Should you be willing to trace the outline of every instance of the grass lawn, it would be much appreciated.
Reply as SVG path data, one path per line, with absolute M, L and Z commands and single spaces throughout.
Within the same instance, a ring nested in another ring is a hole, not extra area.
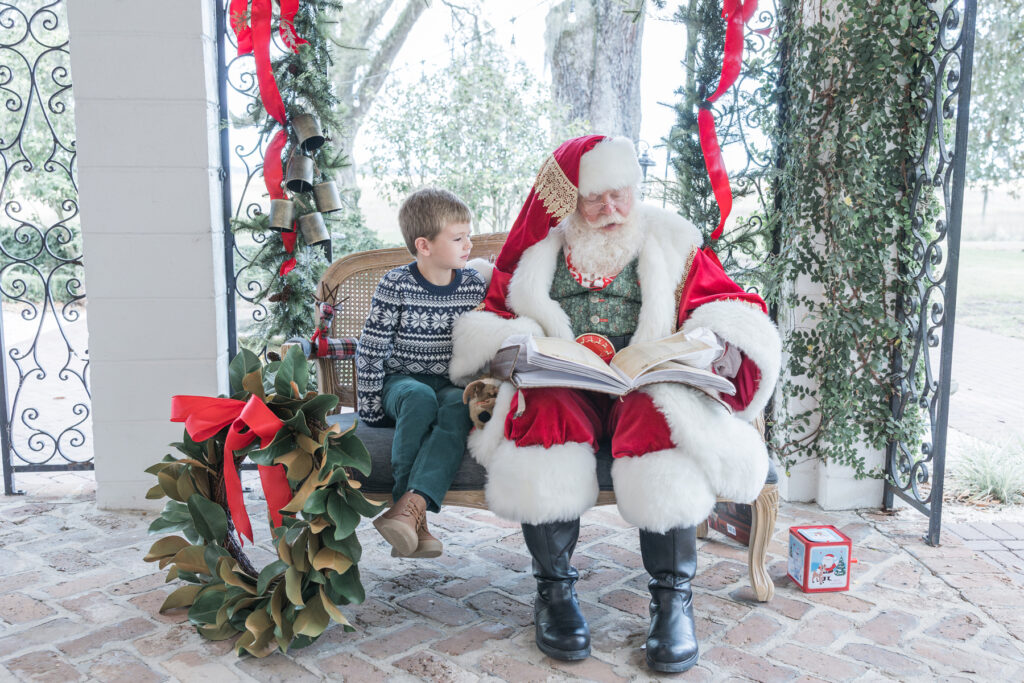
M 956 323 L 982 329 L 999 334 L 1024 339 L 1024 251 L 1019 243 L 1011 243 L 1002 248 L 993 248 L 999 243 L 987 243 L 983 245 L 964 245 L 961 250 L 956 313 Z

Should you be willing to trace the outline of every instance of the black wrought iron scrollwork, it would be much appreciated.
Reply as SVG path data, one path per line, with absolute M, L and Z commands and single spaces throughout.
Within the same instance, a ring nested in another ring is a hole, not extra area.
M 0 118 L 0 207 L 0 347 L 3 353 L 0 393 L 5 494 L 14 492 L 14 472 L 92 468 L 91 410 L 81 242 L 79 219 L 75 138 L 67 19 L 63 0 L 20 0 L 16 3 L 0 1 L 0 98 L 3 114 Z
M 927 414 L 926 427 L 920 443 L 891 442 L 887 448 L 885 504 L 891 506 L 896 495 L 931 517 L 927 541 L 936 546 L 939 540 L 948 417 L 950 375 L 967 139 L 976 6 L 976 0 L 954 0 L 943 5 L 929 5 L 931 14 L 924 29 L 935 35 L 924 58 L 916 92 L 926 129 L 919 155 L 908 163 L 907 184 L 911 191 L 911 234 L 904 236 L 908 248 L 901 262 L 906 274 L 913 282 L 913 293 L 897 302 L 897 316 L 915 345 L 905 361 L 897 355 L 894 359 L 892 413 L 898 421 L 910 410 L 922 410 Z

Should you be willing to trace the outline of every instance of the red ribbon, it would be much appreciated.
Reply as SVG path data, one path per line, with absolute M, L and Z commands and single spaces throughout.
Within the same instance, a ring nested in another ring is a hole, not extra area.
M 720 210 L 720 222 L 709 238 L 714 241 L 722 235 L 725 222 L 732 210 L 732 193 L 717 137 L 714 120 L 709 105 L 715 101 L 734 84 L 742 68 L 743 26 L 753 16 L 757 6 L 757 0 L 724 0 L 722 15 L 727 21 L 722 70 L 718 86 L 715 92 L 708 98 L 698 114 L 698 127 L 700 143 L 714 194 Z
M 233 399 L 195 396 L 173 396 L 170 421 L 184 422 L 186 431 L 194 441 L 199 442 L 209 439 L 230 425 L 224 448 L 223 467 L 227 500 L 233 523 L 239 534 L 253 541 L 252 527 L 243 499 L 242 488 L 234 457 L 235 451 L 246 447 L 258 438 L 262 449 L 268 447 L 284 424 L 258 396 L 253 395 L 247 402 Z M 293 495 L 283 465 L 265 466 L 261 464 L 258 468 L 269 511 L 274 528 L 282 524 L 280 509 L 288 504 Z
M 281 14 L 279 32 L 285 45 L 295 53 L 299 53 L 299 45 L 309 43 L 297 35 L 294 26 L 294 18 L 297 13 L 299 6 L 299 0 L 278 0 L 280 7 Z

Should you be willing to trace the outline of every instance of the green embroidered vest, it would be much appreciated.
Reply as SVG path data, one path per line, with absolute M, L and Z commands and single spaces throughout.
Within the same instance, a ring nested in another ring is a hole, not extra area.
M 637 259 L 632 260 L 608 286 L 601 290 L 591 291 L 577 282 L 567 268 L 564 251 L 559 254 L 550 294 L 551 298 L 558 303 L 568 316 L 574 334 L 596 333 L 608 336 L 632 335 L 636 328 L 641 305 L 641 289 L 638 278 Z

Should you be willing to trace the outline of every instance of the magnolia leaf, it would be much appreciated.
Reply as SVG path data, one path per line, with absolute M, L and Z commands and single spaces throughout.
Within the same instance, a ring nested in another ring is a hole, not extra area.
M 202 587 L 194 585 L 186 585 L 178 588 L 169 594 L 159 609 L 159 613 L 164 613 L 169 610 L 178 608 L 191 606 Z
M 165 583 L 167 583 L 178 578 L 178 574 L 179 574 L 177 566 L 172 566 L 168 572 L 165 578 Z
M 295 541 L 290 547 L 290 556 L 294 567 L 301 572 L 305 572 L 309 570 L 310 566 L 306 556 L 307 550 L 307 545 L 310 538 L 310 532 L 308 527 L 304 528 Z
M 330 491 L 325 488 L 319 488 L 312 492 L 306 500 L 302 508 L 302 512 L 308 515 L 316 515 L 323 514 L 326 510 L 326 503 Z
M 292 567 L 289 567 L 285 573 L 286 594 L 288 599 L 293 605 L 302 606 L 305 604 L 302 596 L 302 575 Z
M 301 434 L 312 437 L 312 432 L 308 425 L 308 420 L 303 411 L 299 407 L 290 418 L 283 420 L 285 426 L 297 434 Z
M 206 564 L 204 554 L 206 548 L 202 545 L 191 545 L 182 549 L 174 555 L 172 562 L 177 565 L 180 571 L 185 571 L 197 574 L 205 574 L 209 572 Z
M 327 517 L 322 516 L 318 516 L 309 523 L 309 528 L 315 535 L 320 533 L 332 523 Z
M 296 434 L 296 441 L 300 449 L 312 455 L 322 448 L 323 444 L 319 443 L 311 437 L 303 434 Z
M 243 651 L 247 651 L 248 646 L 255 642 L 255 638 L 252 633 L 246 630 L 239 637 L 235 644 L 236 650 L 236 654 L 241 655 Z
M 251 394 L 258 396 L 261 400 L 265 398 L 264 388 L 261 370 L 255 370 L 245 375 L 242 381 L 242 386 L 243 390 Z
M 219 576 L 219 565 L 222 560 L 227 559 L 234 561 L 227 550 L 223 547 L 215 544 L 206 544 L 204 552 L 204 560 L 211 576 Z
M 343 539 L 336 539 L 333 534 L 321 534 L 320 537 L 322 544 L 341 553 L 347 557 L 351 558 L 354 562 L 358 562 L 361 556 L 361 546 L 359 542 L 357 534 L 351 534 Z
M 188 506 L 197 531 L 206 541 L 221 541 L 227 536 L 227 517 L 223 508 L 218 504 L 198 494 L 193 494 L 188 499 Z
M 328 500 L 327 507 L 327 512 L 333 521 L 336 527 L 334 533 L 335 538 L 342 539 L 351 534 L 359 524 L 360 518 L 359 513 L 350 506 L 345 499 L 338 495 L 332 493 Z
M 213 585 L 202 588 L 188 612 L 189 621 L 197 625 L 215 625 L 217 614 L 221 607 L 226 596 L 221 585 Z
M 350 507 L 359 514 L 365 517 L 371 518 L 376 516 L 385 506 L 375 504 L 369 501 L 359 492 L 353 488 L 346 497 L 346 501 Z
M 183 472 L 177 479 L 176 486 L 179 499 L 187 501 L 193 495 L 197 493 L 197 490 L 191 478 L 187 472 Z
M 264 657 L 273 652 L 277 645 L 273 637 L 274 624 L 266 609 L 256 609 L 247 617 L 245 624 L 247 631 L 254 636 L 254 641 L 248 645 L 244 649 L 254 656 L 259 658 Z
M 264 449 L 255 448 L 247 452 L 248 457 L 257 464 L 262 465 L 272 465 L 276 459 L 296 449 L 295 441 L 291 430 L 286 428 L 288 423 L 285 423 L 286 427 L 282 427 L 275 437 L 271 444 Z M 254 446 L 259 444 L 254 441 Z
M 307 554 L 305 559 L 305 563 L 307 567 L 306 571 L 313 567 L 311 564 L 313 559 L 319 551 L 321 547 L 320 540 L 320 536 L 315 534 L 311 534 L 307 544 Z
M 344 574 L 335 573 L 331 574 L 329 578 L 330 587 L 336 597 L 335 603 L 345 604 L 349 603 L 360 604 L 365 600 L 365 592 L 360 580 L 358 566 L 354 565 L 348 569 Z
M 312 637 L 317 637 L 324 631 L 329 624 L 330 618 L 318 593 L 309 601 L 303 609 L 299 611 L 294 623 L 294 632 Z
M 179 462 L 178 460 L 173 458 L 170 460 L 165 460 L 154 464 L 144 470 L 145 473 L 156 475 L 164 469 Z M 171 457 L 170 455 L 165 457 Z
M 229 380 L 232 396 L 241 392 L 245 391 L 243 384 L 244 378 L 252 372 L 259 372 L 261 368 L 261 364 L 257 356 L 248 350 L 243 348 L 239 352 L 231 361 L 229 365 Z
M 369 476 L 372 466 L 372 458 L 362 441 L 353 433 L 348 433 L 335 440 L 331 439 L 330 450 L 335 453 L 336 464 L 346 467 L 353 467 L 365 476 Z
M 157 474 L 158 482 L 164 493 L 168 497 L 177 501 L 183 502 L 187 499 L 181 497 L 178 492 L 177 477 L 178 473 L 166 468 Z
M 286 454 L 276 457 L 273 463 L 285 465 L 287 477 L 291 482 L 296 482 L 304 480 L 311 472 L 313 468 L 313 459 L 310 454 L 300 449 L 294 449 Z M 308 438 L 301 435 L 300 438 Z
M 288 565 L 292 565 L 293 564 L 291 549 L 287 543 L 286 534 L 282 533 L 276 545 L 280 561 L 281 561 Z
M 143 559 L 147 562 L 151 562 L 169 556 L 174 557 L 181 549 L 190 546 L 187 540 L 178 536 L 170 536 L 157 540 L 151 547 L 148 553 Z
M 343 573 L 349 569 L 353 564 L 352 560 L 340 553 L 329 548 L 322 548 L 316 555 L 311 565 L 317 570 L 332 569 L 339 573 Z
M 257 582 L 257 595 L 264 595 L 271 581 L 281 575 L 288 568 L 288 564 L 281 560 L 277 560 L 269 564 L 261 570 Z
M 300 346 L 296 345 L 289 348 L 284 358 L 282 359 L 275 378 L 275 392 L 296 398 L 302 398 L 305 392 L 308 376 L 308 370 L 306 358 L 302 352 Z
M 283 623 L 282 614 L 283 607 L 286 597 L 285 593 L 286 589 L 284 581 L 280 581 L 275 587 L 272 593 L 270 603 L 270 613 L 274 623 L 280 629 Z
M 251 594 L 256 595 L 256 589 L 248 579 L 247 575 L 235 570 L 236 563 L 233 559 L 220 563 L 218 567 L 218 576 L 228 585 L 241 588 Z
M 197 631 L 205 638 L 212 641 L 228 640 L 240 632 L 231 623 L 225 623 L 221 625 L 209 627 L 203 626 L 198 626 Z
M 301 409 L 310 421 L 321 423 L 325 422 L 327 414 L 337 405 L 339 398 L 334 394 L 317 394 L 309 400 L 302 404 Z
M 302 510 L 310 494 L 316 489 L 317 481 L 317 476 L 309 476 L 295 493 L 291 501 L 281 511 L 286 512 L 297 513 Z
M 325 610 L 332 620 L 344 626 L 351 628 L 351 624 L 332 601 L 327 596 L 323 587 L 322 586 L 319 590 L 321 602 Z
M 164 491 L 162 485 L 159 484 L 155 485 L 148 490 L 145 496 L 146 499 L 155 500 L 164 497 Z

